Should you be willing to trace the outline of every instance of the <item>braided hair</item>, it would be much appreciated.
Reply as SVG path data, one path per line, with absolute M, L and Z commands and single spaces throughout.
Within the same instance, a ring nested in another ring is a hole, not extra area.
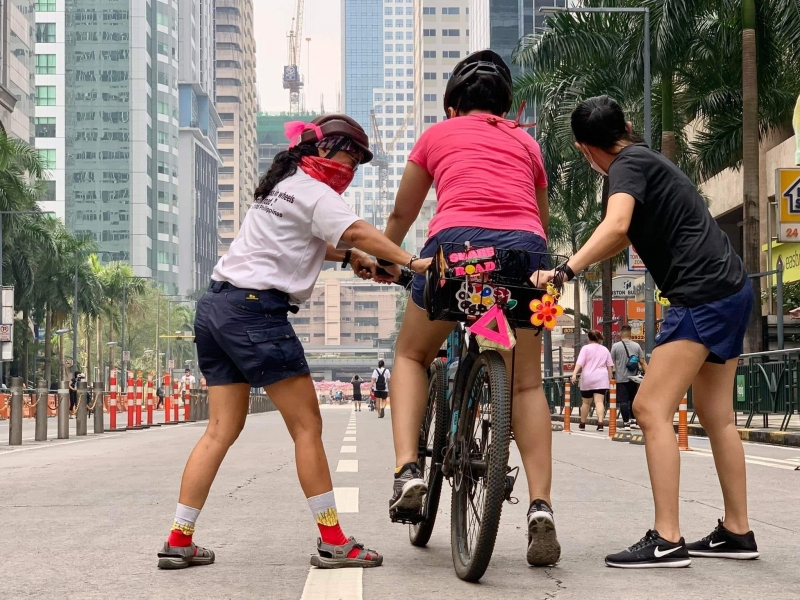
M 277 154 L 274 158 L 272 163 L 269 169 L 260 180 L 259 184 L 254 193 L 254 199 L 266 198 L 276 185 L 283 180 L 295 174 L 300 162 L 304 156 L 320 156 L 315 142 L 303 142 Z

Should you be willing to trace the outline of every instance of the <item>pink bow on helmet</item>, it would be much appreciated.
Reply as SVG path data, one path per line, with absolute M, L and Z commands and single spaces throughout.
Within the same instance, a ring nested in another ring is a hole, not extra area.
M 307 129 L 315 132 L 318 141 L 322 139 L 323 135 L 320 127 L 313 123 L 305 123 L 301 121 L 293 121 L 285 123 L 284 127 L 286 136 L 290 143 L 289 147 L 291 148 L 298 144 L 301 136 Z

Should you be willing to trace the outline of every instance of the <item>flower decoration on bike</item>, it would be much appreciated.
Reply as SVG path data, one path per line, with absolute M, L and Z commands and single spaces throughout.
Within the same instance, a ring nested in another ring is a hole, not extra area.
M 543 327 L 551 332 L 556 325 L 558 316 L 561 316 L 564 312 L 563 307 L 557 304 L 558 296 L 548 293 L 543 295 L 542 300 L 536 299 L 531 301 L 529 306 L 532 312 L 532 315 L 530 320 L 533 325 L 537 327 Z

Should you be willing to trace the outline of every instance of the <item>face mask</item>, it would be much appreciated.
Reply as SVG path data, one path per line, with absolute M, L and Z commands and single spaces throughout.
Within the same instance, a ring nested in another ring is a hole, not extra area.
M 301 169 L 307 174 L 316 180 L 326 184 L 339 194 L 343 193 L 354 179 L 355 172 L 350 166 L 322 157 L 304 156 L 300 163 Z
M 600 174 L 604 176 L 608 176 L 608 173 L 600 168 L 594 160 L 585 145 L 581 145 L 582 148 L 586 157 L 590 164 L 593 170 Z

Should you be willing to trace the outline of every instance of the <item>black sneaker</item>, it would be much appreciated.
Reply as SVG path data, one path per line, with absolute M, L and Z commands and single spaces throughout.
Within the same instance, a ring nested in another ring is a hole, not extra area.
M 597 431 L 600 432 L 604 431 L 604 426 L 603 424 L 599 424 L 597 427 Z
M 680 539 L 678 543 L 670 542 L 664 539 L 654 530 L 649 530 L 639 542 L 619 553 L 608 555 L 605 560 L 607 566 L 619 568 L 671 568 L 686 567 L 690 565 L 691 561 L 684 539 Z
M 723 524 L 723 519 L 718 519 L 718 525 L 712 533 L 698 541 L 687 545 L 689 555 L 697 557 L 713 557 L 743 560 L 756 559 L 759 555 L 756 542 L 752 531 L 742 535 L 735 534 L 726 529 Z
M 579 430 L 585 430 L 586 426 L 586 424 L 584 423 L 580 423 L 579 426 Z
M 424 497 L 427 493 L 428 489 L 426 482 L 422 479 L 417 463 L 408 463 L 402 467 L 401 472 L 394 474 L 394 483 L 393 494 L 391 498 L 389 511 L 391 520 L 395 522 L 414 522 L 418 521 L 422 511 Z
M 555 564 L 560 558 L 561 548 L 557 538 L 552 508 L 545 500 L 537 499 L 532 502 L 527 515 L 528 529 L 528 537 L 527 560 L 531 566 L 549 566 Z

